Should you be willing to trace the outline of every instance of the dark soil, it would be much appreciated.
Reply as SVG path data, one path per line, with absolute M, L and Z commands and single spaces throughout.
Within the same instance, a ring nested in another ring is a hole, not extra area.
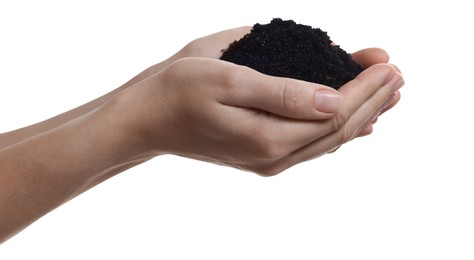
M 326 85 L 336 89 L 353 79 L 364 69 L 353 60 L 351 56 L 337 45 L 333 45 L 327 33 L 318 28 L 313 28 L 309 26 L 298 24 L 291 20 L 283 20 L 275 17 L 269 24 L 255 24 L 250 32 L 241 39 L 230 44 L 228 48 L 224 50 L 220 59 L 242 65 L 247 66 L 268 75 L 293 78 Z

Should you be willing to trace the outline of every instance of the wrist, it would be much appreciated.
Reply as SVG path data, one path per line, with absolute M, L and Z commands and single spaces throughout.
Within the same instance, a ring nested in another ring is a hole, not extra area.
M 119 95 L 106 104 L 92 114 L 86 123 L 95 129 L 97 129 L 93 134 L 92 138 L 101 144 L 95 144 L 94 146 L 103 148 L 105 153 L 111 161 L 111 166 L 113 167 L 148 158 L 153 156 L 140 134 L 139 128 L 137 125 L 137 119 L 127 106 L 126 100 Z
M 96 111 L 92 117 L 92 124 L 98 124 L 110 139 L 115 155 L 119 161 L 125 162 L 152 158 L 159 154 L 155 146 L 156 141 L 154 139 L 157 132 L 149 130 L 152 122 L 156 123 L 156 117 L 150 118 L 152 112 L 147 108 L 147 104 L 152 101 L 145 100 L 151 95 L 144 94 L 146 82 L 150 79 L 146 79 L 122 91 L 115 96 L 106 104 Z

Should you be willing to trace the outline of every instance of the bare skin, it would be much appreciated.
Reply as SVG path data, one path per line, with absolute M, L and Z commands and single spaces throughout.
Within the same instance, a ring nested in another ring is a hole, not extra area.
M 378 116 L 396 105 L 400 97 L 398 89 L 403 85 L 403 78 L 396 68 L 388 63 L 389 56 L 381 49 L 365 49 L 353 54 L 354 59 L 367 69 L 356 78 L 336 91 L 325 86 L 286 78 L 271 77 L 248 68 L 218 60 L 222 49 L 249 31 L 251 27 L 241 27 L 197 39 L 168 59 L 147 69 L 125 84 L 105 95 L 77 108 L 42 122 L 0 135 L 0 244 L 55 208 L 103 181 L 129 168 L 162 154 L 174 154 L 209 162 L 226 165 L 266 176 L 275 175 L 294 165 L 328 153 L 354 138 L 370 134 Z

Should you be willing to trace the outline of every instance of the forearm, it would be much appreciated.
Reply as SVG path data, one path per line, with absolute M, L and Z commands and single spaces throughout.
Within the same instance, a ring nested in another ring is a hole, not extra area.
M 175 57 L 174 56 L 169 59 L 150 67 L 139 74 L 118 88 L 94 100 L 71 110 L 46 120 L 32 125 L 6 133 L 0 134 L 0 150 L 4 149 L 4 148 L 50 130 L 88 113 L 101 106 L 112 99 L 116 94 L 138 82 L 158 72 L 167 66 Z
M 113 105 L 106 105 L 57 127 L 0 151 L 0 242 L 4 241 L 51 210 L 104 180 L 149 158 L 144 152 L 140 151 L 132 135 L 128 132 L 125 120 L 117 116 L 113 116 L 117 111 L 113 111 Z
M 183 56 L 193 54 L 185 48 L 168 59 L 145 70 L 118 88 L 88 103 L 52 118 L 36 124 L 0 135 L 0 243 L 12 236 L 48 212 L 77 195 L 120 172 L 148 160 L 154 156 L 135 148 L 140 146 L 136 144 L 132 134 L 121 131 L 127 118 L 123 116 L 128 108 L 117 104 L 118 96 L 126 96 L 121 94 L 136 84 L 159 72 L 175 60 Z M 118 107 L 126 111 L 116 111 Z

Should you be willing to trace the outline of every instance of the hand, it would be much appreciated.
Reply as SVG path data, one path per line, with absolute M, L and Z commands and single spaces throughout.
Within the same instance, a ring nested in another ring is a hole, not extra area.
M 268 76 L 245 67 L 214 59 L 204 58 L 187 58 L 178 60 L 160 72 L 148 78 L 122 94 L 120 105 L 124 108 L 118 114 L 127 118 L 133 118 L 133 135 L 138 137 L 144 150 L 157 154 L 169 153 L 230 166 L 255 172 L 266 176 L 276 174 L 298 163 L 324 154 L 351 140 L 362 133 L 380 113 L 393 105 L 397 91 L 403 84 L 403 79 L 394 66 L 386 64 L 375 65 L 368 68 L 355 79 L 342 87 L 337 92 L 325 86 L 291 79 Z M 367 50 L 353 55 L 368 65 L 376 59 L 373 51 Z M 321 102 L 315 102 L 317 98 L 330 97 L 325 108 L 317 110 Z M 343 102 L 338 104 L 337 95 L 341 95 Z
M 157 72 L 162 69 L 164 65 L 168 65 L 181 58 L 188 57 L 197 57 L 220 58 L 223 50 L 232 42 L 241 38 L 251 30 L 252 26 L 245 26 L 227 30 L 226 30 L 197 39 L 189 43 L 177 53 L 164 62 L 154 66 L 154 71 Z M 367 48 L 353 53 L 352 56 L 363 68 L 367 68 L 375 64 L 384 63 L 389 63 L 389 55 L 384 50 L 377 48 Z M 390 99 L 390 104 L 379 114 L 381 115 L 396 105 L 400 99 L 400 93 L 398 90 Z M 357 137 L 367 136 L 373 132 L 373 124 L 375 124 L 378 118 L 377 117 L 371 122 L 359 133 Z M 398 68 L 394 67 L 399 71 Z

